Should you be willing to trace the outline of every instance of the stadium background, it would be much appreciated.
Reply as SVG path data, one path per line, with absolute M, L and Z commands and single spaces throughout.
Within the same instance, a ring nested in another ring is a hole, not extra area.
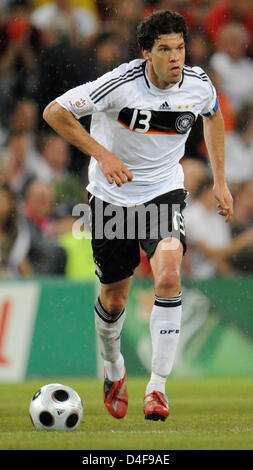
M 93 317 L 93 305 L 98 289 L 91 253 L 89 238 L 74 239 L 71 232 L 73 221 L 72 212 L 74 205 L 88 200 L 83 189 L 87 180 L 88 158 L 53 135 L 41 118 L 42 110 L 47 103 L 69 88 L 95 78 L 125 60 L 130 60 L 139 54 L 134 35 L 137 22 L 150 12 L 163 8 L 175 9 L 185 16 L 192 38 L 188 45 L 187 64 L 202 66 L 215 83 L 224 117 L 226 136 L 226 173 L 235 201 L 235 220 L 225 233 L 217 224 L 211 233 L 201 232 L 205 245 L 204 250 L 190 224 L 191 215 L 189 211 L 189 249 L 183 268 L 183 294 L 184 308 L 181 340 L 172 377 L 178 380 L 184 378 L 253 377 L 253 321 L 252 317 L 253 277 L 253 237 L 251 233 L 253 217 L 253 2 L 249 0 L 202 1 L 138 0 L 73 0 L 73 8 L 81 8 L 84 15 L 92 15 L 92 26 L 84 34 L 85 20 L 79 33 L 66 11 L 46 25 L 36 13 L 47 1 L 1 0 L 0 45 L 0 206 L 5 207 L 6 197 L 10 202 L 7 211 L 0 211 L 0 383 L 22 383 L 28 379 L 56 381 L 60 378 L 77 377 L 81 378 L 101 377 L 102 370 L 96 345 Z M 152 276 L 145 256 L 137 271 L 127 307 L 127 318 L 122 338 L 122 345 L 130 378 L 147 377 L 150 369 L 150 345 L 148 319 L 153 301 Z M 189 207 L 203 203 L 207 228 L 213 217 L 215 202 L 209 199 L 210 168 L 203 140 L 202 121 L 198 119 L 189 139 L 183 161 L 186 177 L 186 186 L 190 193 Z M 82 123 L 88 129 L 90 120 L 84 119 Z M 225 248 L 231 251 L 225 256 L 221 251 Z M 4 224 L 7 216 L 14 223 Z M 203 274 L 202 265 L 208 267 Z

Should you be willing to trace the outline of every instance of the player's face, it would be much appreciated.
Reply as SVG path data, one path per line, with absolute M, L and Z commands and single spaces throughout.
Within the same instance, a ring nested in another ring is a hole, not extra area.
M 183 36 L 181 33 L 174 33 L 170 34 L 165 34 L 156 39 L 151 51 L 143 51 L 144 58 L 148 61 L 148 76 L 152 83 L 159 88 L 167 88 L 171 87 L 181 80 L 182 71 L 185 61 L 185 44 Z

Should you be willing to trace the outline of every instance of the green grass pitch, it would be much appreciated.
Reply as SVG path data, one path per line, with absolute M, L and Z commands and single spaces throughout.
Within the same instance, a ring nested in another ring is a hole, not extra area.
M 48 449 L 57 450 L 125 450 L 129 449 L 136 450 L 253 450 L 253 379 L 248 378 L 218 379 L 169 379 L 167 389 L 170 397 L 171 409 L 171 416 L 164 422 L 156 422 L 144 420 L 142 407 L 143 397 L 146 381 L 142 378 L 136 378 L 130 377 L 128 381 L 129 397 L 129 408 L 127 416 L 121 420 L 113 419 L 104 407 L 102 399 L 102 382 L 98 380 L 85 378 L 81 379 L 47 380 L 43 379 L 16 384 L 0 384 L 0 450 L 44 450 Z M 32 426 L 28 413 L 28 409 L 31 398 L 37 389 L 43 385 L 54 381 L 67 384 L 76 389 L 83 399 L 85 407 L 84 417 L 80 426 L 73 432 L 36 431 Z

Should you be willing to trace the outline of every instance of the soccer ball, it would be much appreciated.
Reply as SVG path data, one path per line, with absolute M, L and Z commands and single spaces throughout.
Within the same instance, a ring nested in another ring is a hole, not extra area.
M 34 395 L 30 404 L 29 411 L 32 423 L 37 430 L 73 431 L 81 422 L 83 415 L 83 404 L 81 399 L 77 392 L 72 388 L 68 386 L 60 384 L 49 384 L 41 387 Z

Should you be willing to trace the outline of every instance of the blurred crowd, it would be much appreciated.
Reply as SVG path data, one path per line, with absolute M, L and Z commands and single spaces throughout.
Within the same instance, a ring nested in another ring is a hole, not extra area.
M 216 211 L 216 204 L 212 191 L 211 171 L 203 136 L 202 118 L 198 118 L 190 134 L 182 163 L 185 173 L 185 185 L 189 193 L 185 217 L 187 230 L 188 250 L 183 263 L 183 275 L 203 279 L 218 275 L 232 275 L 238 273 L 253 274 L 253 0 L 79 0 L 0 0 L 0 259 L 0 278 L 9 278 L 18 276 L 59 275 L 82 279 L 93 279 L 94 271 L 89 238 L 73 239 L 71 230 L 73 223 L 72 210 L 75 205 L 87 202 L 86 190 L 88 158 L 51 131 L 42 118 L 42 111 L 49 102 L 69 89 L 96 78 L 121 63 L 140 56 L 135 35 L 137 23 L 152 12 L 164 9 L 176 10 L 185 17 L 190 31 L 186 63 L 191 66 L 198 65 L 208 74 L 216 87 L 225 122 L 226 176 L 235 200 L 235 215 L 231 224 L 226 224 Z M 137 271 L 139 275 L 150 276 L 150 266 L 142 253 L 142 262 Z M 89 118 L 82 118 L 81 123 L 89 130 Z

